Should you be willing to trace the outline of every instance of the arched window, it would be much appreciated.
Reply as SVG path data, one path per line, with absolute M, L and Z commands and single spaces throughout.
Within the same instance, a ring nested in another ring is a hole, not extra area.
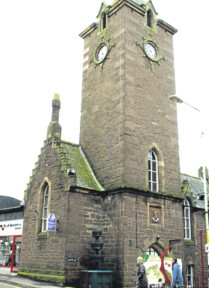
M 147 12 L 147 26 L 151 28 L 153 28 L 153 14 L 151 10 L 149 9 Z
M 157 192 L 158 190 L 158 161 L 156 153 L 152 150 L 150 150 L 148 154 L 148 178 L 149 190 Z
M 145 253 L 145 254 L 150 255 L 158 256 L 159 254 L 158 253 L 154 248 L 150 247 L 149 247 Z
M 188 199 L 184 200 L 183 205 L 183 216 L 184 232 L 184 239 L 190 240 L 191 238 L 191 220 L 190 213 L 191 215 L 190 210 L 190 204 L 188 200 L 186 200 Z
M 101 16 L 101 30 L 105 29 L 106 27 L 106 14 L 104 11 Z
M 41 226 L 41 232 L 46 232 L 47 224 L 47 218 L 49 213 L 48 209 L 49 211 L 49 188 L 48 184 L 46 184 L 43 191 L 42 205 L 42 209 Z

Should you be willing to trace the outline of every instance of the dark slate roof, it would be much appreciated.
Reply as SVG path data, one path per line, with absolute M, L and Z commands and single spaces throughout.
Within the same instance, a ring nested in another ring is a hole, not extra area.
M 4 196 L 0 195 L 0 210 L 10 209 L 17 208 L 23 206 L 22 201 L 19 200 L 15 198 L 7 196 Z
M 189 182 L 189 187 L 191 187 L 191 191 L 194 198 L 195 200 L 196 198 L 197 207 L 205 209 L 205 201 L 203 200 L 199 200 L 197 195 L 204 194 L 204 189 L 203 180 L 201 178 L 188 175 L 184 174 L 181 174 L 181 183 L 186 180 Z M 207 195 L 209 195 L 209 188 L 207 184 Z

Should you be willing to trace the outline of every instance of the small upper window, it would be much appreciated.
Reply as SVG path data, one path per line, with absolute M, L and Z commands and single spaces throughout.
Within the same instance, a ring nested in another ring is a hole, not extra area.
M 152 150 L 148 153 L 148 174 L 149 190 L 157 192 L 158 190 L 158 161 L 156 153 Z
M 149 9 L 147 12 L 147 26 L 151 28 L 153 28 L 153 14 L 151 10 Z
M 184 232 L 184 239 L 190 240 L 191 238 L 191 225 L 190 208 L 190 204 L 188 200 L 184 200 L 183 205 L 183 216 Z
M 47 226 L 46 228 L 47 224 L 48 210 L 49 194 L 49 188 L 48 184 L 47 184 L 44 189 L 43 193 L 43 197 L 42 212 L 42 217 L 41 230 L 42 232 L 46 232 Z
M 104 11 L 101 16 L 101 30 L 105 29 L 106 27 L 106 14 Z

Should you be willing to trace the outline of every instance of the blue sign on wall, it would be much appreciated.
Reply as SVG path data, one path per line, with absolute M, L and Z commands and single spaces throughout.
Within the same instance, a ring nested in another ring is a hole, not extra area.
M 55 214 L 51 213 L 51 215 L 50 213 L 47 219 L 47 231 L 56 231 L 56 219 Z

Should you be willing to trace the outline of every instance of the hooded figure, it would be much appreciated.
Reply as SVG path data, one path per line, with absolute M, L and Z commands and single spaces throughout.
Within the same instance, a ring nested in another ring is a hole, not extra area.
M 177 259 L 175 258 L 173 258 L 172 263 L 173 263 L 172 266 L 172 277 L 171 288 L 175 288 L 174 287 L 178 288 L 182 288 L 183 286 L 183 281 L 182 272 L 180 266 L 177 262 Z
M 137 277 L 136 288 L 148 288 L 148 281 L 146 273 L 146 269 L 143 263 L 143 259 L 142 257 L 138 257 L 137 260 L 137 266 L 138 268 L 137 273 Z

